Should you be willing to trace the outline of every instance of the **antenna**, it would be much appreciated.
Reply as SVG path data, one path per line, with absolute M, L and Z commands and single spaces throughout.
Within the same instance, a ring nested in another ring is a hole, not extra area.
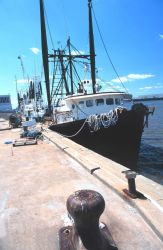
M 19 54 L 18 58 L 20 61 L 22 69 L 23 75 L 23 79 L 25 79 L 25 71 L 23 63 L 23 61 L 20 55 Z
M 15 74 L 15 78 L 16 88 L 16 93 L 18 93 L 17 80 L 17 78 Z

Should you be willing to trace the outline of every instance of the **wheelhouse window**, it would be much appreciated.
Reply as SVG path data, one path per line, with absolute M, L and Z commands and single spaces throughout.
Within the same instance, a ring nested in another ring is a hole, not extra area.
M 121 100 L 119 98 L 115 98 L 115 103 L 116 105 L 120 105 L 121 104 Z
M 80 101 L 78 104 L 78 105 L 80 108 L 84 108 L 84 101 Z
M 96 105 L 99 106 L 104 105 L 104 99 L 96 99 Z
M 93 100 L 86 100 L 86 106 L 89 107 L 93 106 Z
M 106 98 L 106 104 L 109 105 L 113 105 L 114 103 L 114 102 L 113 98 Z

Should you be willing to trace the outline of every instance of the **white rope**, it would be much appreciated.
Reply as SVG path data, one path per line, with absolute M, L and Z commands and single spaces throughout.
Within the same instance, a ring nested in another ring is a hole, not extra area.
M 104 128 L 108 128 L 108 127 L 116 125 L 116 124 L 118 120 L 118 111 L 122 112 L 123 108 L 119 106 L 119 107 L 115 108 L 117 109 L 111 110 L 107 113 L 103 113 L 99 115 L 90 115 L 88 118 L 88 123 L 91 130 L 91 132 L 93 132 L 97 131 L 103 126 Z
M 94 132 L 99 130 L 101 126 L 101 120 L 100 115 L 90 115 L 88 118 L 88 123 L 92 133 L 93 132 Z
M 116 124 L 118 120 L 118 111 L 120 111 L 120 113 L 123 109 L 123 107 L 120 107 L 120 106 L 113 110 L 111 110 L 107 113 L 103 113 L 99 115 L 90 115 L 84 122 L 80 128 L 75 134 L 71 135 L 66 135 L 59 133 L 61 135 L 65 137 L 70 138 L 74 137 L 79 134 L 84 127 L 87 122 L 88 122 L 89 127 L 91 132 L 95 132 L 99 130 L 102 126 L 105 128 L 109 128 L 107 127 L 112 126 L 116 125 Z
M 56 132 L 63 136 L 69 138 L 71 138 L 77 135 L 78 135 L 85 125 L 87 121 L 87 119 L 86 119 L 80 129 L 74 134 L 69 136 L 67 135 L 62 134 L 58 132 Z

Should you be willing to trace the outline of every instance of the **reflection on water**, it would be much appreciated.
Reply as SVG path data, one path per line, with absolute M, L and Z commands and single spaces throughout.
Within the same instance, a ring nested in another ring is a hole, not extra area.
M 139 173 L 159 183 L 163 185 L 163 149 L 161 148 L 151 146 L 147 144 L 143 144 L 143 142 L 141 145 L 138 164 L 138 169 Z
M 149 127 L 145 129 L 143 134 L 142 139 L 139 157 L 138 166 L 139 172 L 145 176 L 158 182 L 163 185 L 163 101 L 147 101 L 142 103 L 146 104 L 144 105 L 151 106 L 155 106 L 155 110 L 154 115 L 149 117 Z

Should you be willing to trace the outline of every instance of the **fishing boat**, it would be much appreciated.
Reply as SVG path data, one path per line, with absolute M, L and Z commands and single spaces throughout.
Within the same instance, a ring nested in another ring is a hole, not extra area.
M 144 117 L 147 116 L 148 108 L 142 104 L 133 104 L 132 95 L 125 91 L 118 91 L 114 89 L 108 92 L 102 91 L 101 83 L 97 77 L 96 62 L 92 15 L 92 0 L 88 0 L 89 40 L 89 54 L 83 54 L 72 45 L 69 37 L 65 48 L 54 49 L 53 53 L 49 53 L 46 32 L 44 1 L 40 0 L 41 37 L 43 62 L 48 105 L 48 109 L 49 115 L 53 117 L 53 123 L 49 128 L 67 137 L 80 144 L 130 168 L 135 169 L 137 163 L 141 138 L 144 127 Z M 90 64 L 90 78 L 81 78 L 79 73 L 74 64 L 79 64 L 83 61 L 86 69 Z M 49 62 L 53 62 L 54 68 L 52 80 L 50 82 L 49 71 Z
M 18 109 L 26 119 L 26 120 L 35 119 L 36 121 L 40 121 L 45 113 L 45 109 L 44 104 L 42 93 L 42 87 L 40 77 L 36 77 L 36 76 L 29 80 L 25 87 L 21 89 L 18 89 L 17 87 L 17 95 L 18 105 Z

